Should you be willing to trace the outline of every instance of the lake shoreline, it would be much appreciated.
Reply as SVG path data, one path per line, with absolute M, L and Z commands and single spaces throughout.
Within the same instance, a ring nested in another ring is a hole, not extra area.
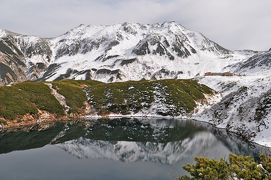
M 92 120 L 105 119 L 127 118 L 129 118 L 134 119 L 132 118 L 141 119 L 154 119 L 152 118 L 161 119 L 172 119 L 180 121 L 192 120 L 195 122 L 203 123 L 207 125 L 211 126 L 216 129 L 223 130 L 227 131 L 227 133 L 232 134 L 238 137 L 240 140 L 266 148 L 271 148 L 271 146 L 267 146 L 256 142 L 252 140 L 246 139 L 242 137 L 236 132 L 229 131 L 228 132 L 226 128 L 218 127 L 217 127 L 213 124 L 205 120 L 196 119 L 190 118 L 186 116 L 179 116 L 175 117 L 171 116 L 153 115 L 149 114 L 148 115 L 138 114 L 130 115 L 110 114 L 105 116 L 97 115 L 82 115 L 64 116 L 58 117 L 54 115 L 50 114 L 51 120 L 50 118 L 36 119 L 32 116 L 31 117 L 30 115 L 31 119 L 26 121 L 22 120 L 18 121 L 19 120 L 14 120 L 10 122 L 6 125 L 0 125 L 0 132 L 4 132 L 17 131 L 27 129 L 31 129 L 35 127 L 39 127 L 42 129 L 59 122 L 80 122 Z

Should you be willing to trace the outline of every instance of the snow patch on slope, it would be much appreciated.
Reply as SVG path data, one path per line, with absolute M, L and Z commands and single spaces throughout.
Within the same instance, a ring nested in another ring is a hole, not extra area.
M 64 96 L 57 92 L 57 90 L 52 87 L 54 86 L 50 83 L 46 83 L 46 84 L 50 89 L 52 93 L 52 94 L 57 100 L 60 104 L 60 105 L 64 107 L 66 113 L 68 113 L 70 109 L 70 108 L 67 104 Z

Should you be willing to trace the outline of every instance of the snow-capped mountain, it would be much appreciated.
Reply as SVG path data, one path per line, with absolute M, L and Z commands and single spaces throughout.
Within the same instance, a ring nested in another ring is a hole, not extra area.
M 199 33 L 191 31 L 180 25 L 174 22 L 168 22 L 161 24 L 160 23 L 149 25 L 124 23 L 120 24 L 104 26 L 81 25 L 56 38 L 47 39 L 17 34 L 2 30 L 0 34 L 1 41 L 7 39 L 13 43 L 16 47 L 9 47 L 12 49 L 16 48 L 22 56 L 18 59 L 26 66 L 21 74 L 15 73 L 18 76 L 26 77 L 31 80 L 38 79 L 50 80 L 63 79 L 92 79 L 107 82 L 147 79 L 180 78 L 189 78 L 209 72 L 221 72 L 225 66 L 231 65 L 244 59 L 251 55 L 251 53 L 246 53 L 231 51 L 224 48 Z
M 51 48 L 48 40 L 36 37 L 20 35 L 9 31 L 0 30 L 0 61 L 1 71 L 0 84 L 8 84 L 12 82 L 15 82 L 29 80 L 34 80 L 38 78 L 41 72 L 43 73 L 50 61 L 51 54 Z

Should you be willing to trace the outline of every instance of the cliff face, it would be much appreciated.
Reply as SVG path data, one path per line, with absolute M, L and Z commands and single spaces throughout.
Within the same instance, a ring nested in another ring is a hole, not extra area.
M 14 39 L 10 38 L 11 37 L 8 37 L 4 38 L 0 38 L 0 84 L 8 84 L 12 82 L 18 82 L 23 81 L 27 79 L 26 74 L 26 66 L 24 57 L 23 53 L 19 50 Z

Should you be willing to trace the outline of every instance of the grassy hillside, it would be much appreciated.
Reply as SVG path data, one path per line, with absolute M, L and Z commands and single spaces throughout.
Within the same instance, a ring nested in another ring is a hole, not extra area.
M 197 106 L 195 102 L 204 98 L 204 94 L 212 94 L 213 92 L 210 88 L 199 84 L 193 80 L 170 80 L 148 81 L 133 81 L 107 84 L 95 81 L 84 81 L 65 80 L 50 82 L 58 93 L 65 97 L 66 104 L 70 107 L 70 111 L 67 113 L 83 113 L 85 108 L 85 102 L 88 102 L 93 112 L 94 112 L 100 115 L 105 115 L 111 113 L 118 113 L 125 114 L 136 113 L 140 111 L 146 111 L 150 109 L 161 115 L 170 115 L 174 116 L 190 112 Z M 51 92 L 51 90 L 44 82 L 24 82 L 9 86 L 0 87 L 0 117 L 6 119 L 14 119 L 26 114 L 34 115 L 34 116 L 38 114 L 38 110 L 42 110 L 60 116 L 64 115 L 64 108 Z
M 209 88 L 203 85 L 199 85 L 196 81 L 192 80 L 161 80 L 157 81 L 133 81 L 108 84 L 99 84 L 95 86 L 91 86 L 87 88 L 88 94 L 90 94 L 89 98 L 90 104 L 92 104 L 96 111 L 101 114 L 110 112 L 117 113 L 125 114 L 136 113 L 143 110 L 149 110 L 153 104 L 157 114 L 164 115 L 178 115 L 183 112 L 191 112 L 196 106 L 195 100 L 196 101 L 204 98 L 204 94 L 211 94 L 212 92 Z
M 60 114 L 58 115 L 65 114 L 62 107 L 53 95 L 52 96 L 48 86 L 42 83 L 32 82 L 25 82 L 21 83 L 8 87 L 6 86 L 0 87 L 0 117 L 7 119 L 14 119 L 18 116 L 28 114 L 34 115 L 38 113 L 38 109 L 47 111 L 51 113 Z

